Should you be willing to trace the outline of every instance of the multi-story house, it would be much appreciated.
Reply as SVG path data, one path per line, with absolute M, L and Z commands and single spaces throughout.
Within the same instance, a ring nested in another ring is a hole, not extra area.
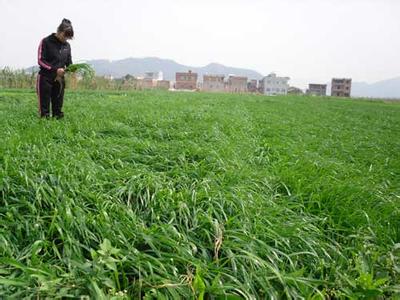
M 288 83 L 290 79 L 289 77 L 279 77 L 274 73 L 272 73 L 262 79 L 262 82 L 260 86 L 262 87 L 261 93 L 268 95 L 285 95 L 288 93 L 289 85 Z
M 175 89 L 180 90 L 196 90 L 197 88 L 197 84 L 198 74 L 193 72 L 189 70 L 188 72 L 177 72 L 176 75 Z
M 340 97 L 350 97 L 351 93 L 352 79 L 342 78 L 334 78 L 332 79 L 331 90 L 331 96 Z

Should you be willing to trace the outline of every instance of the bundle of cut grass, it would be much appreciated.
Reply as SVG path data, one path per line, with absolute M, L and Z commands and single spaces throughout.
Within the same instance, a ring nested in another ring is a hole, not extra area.
M 77 64 L 72 64 L 68 66 L 65 70 L 66 73 L 73 74 L 77 74 L 81 75 L 83 79 L 90 80 L 95 76 L 95 72 L 93 68 L 88 64 L 84 63 L 79 63 Z M 60 76 L 58 76 L 54 79 L 59 82 L 60 85 L 59 94 L 60 95 L 65 83 L 64 82 Z
M 65 71 L 68 73 L 75 73 L 80 74 L 84 77 L 82 78 L 91 78 L 94 76 L 95 72 L 93 68 L 88 64 L 84 63 L 79 63 L 77 64 L 72 64 L 67 67 Z

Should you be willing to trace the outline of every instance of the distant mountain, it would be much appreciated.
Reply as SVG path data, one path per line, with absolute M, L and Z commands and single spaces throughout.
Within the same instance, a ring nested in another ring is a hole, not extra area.
M 145 58 L 129 58 L 121 60 L 112 61 L 106 60 L 91 60 L 86 62 L 93 66 L 97 75 L 103 76 L 106 75 L 110 75 L 116 78 L 122 77 L 128 74 L 135 76 L 143 76 L 145 72 L 155 72 L 162 71 L 165 79 L 168 80 L 175 80 L 175 72 L 186 72 L 190 70 L 199 74 L 200 81 L 202 79 L 204 74 L 222 74 L 226 75 L 233 74 L 247 77 L 250 79 L 261 79 L 263 76 L 259 73 L 253 70 L 230 67 L 215 63 L 210 64 L 204 67 L 196 67 L 183 65 L 171 60 L 152 57 Z
M 400 98 L 400 77 L 382 81 L 370 84 L 363 82 L 354 82 L 352 86 L 352 96 L 359 97 L 385 98 Z

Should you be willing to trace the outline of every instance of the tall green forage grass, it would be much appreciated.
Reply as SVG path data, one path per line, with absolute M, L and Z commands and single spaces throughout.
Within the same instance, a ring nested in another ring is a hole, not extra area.
M 96 299 L 367 299 L 396 299 L 400 292 L 400 138 L 400 104 L 391 103 L 298 97 L 274 97 L 194 93 L 140 92 L 85 92 L 67 93 L 65 106 L 66 118 L 62 121 L 36 119 L 36 94 L 27 90 L 1 90 L 0 99 L 0 298 L 74 298 L 84 296 Z

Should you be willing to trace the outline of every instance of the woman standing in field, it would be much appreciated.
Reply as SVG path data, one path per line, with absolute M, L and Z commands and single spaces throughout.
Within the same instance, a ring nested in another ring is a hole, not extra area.
M 38 62 L 40 69 L 37 79 L 37 90 L 39 105 L 39 117 L 46 118 L 50 117 L 50 102 L 52 109 L 52 116 L 58 119 L 63 118 L 64 115 L 62 111 L 65 84 L 64 80 L 65 68 L 72 64 L 71 51 L 70 45 L 67 41 L 73 38 L 74 34 L 73 28 L 71 23 L 68 19 L 63 19 L 56 32 L 43 39 L 40 43 L 38 50 Z

